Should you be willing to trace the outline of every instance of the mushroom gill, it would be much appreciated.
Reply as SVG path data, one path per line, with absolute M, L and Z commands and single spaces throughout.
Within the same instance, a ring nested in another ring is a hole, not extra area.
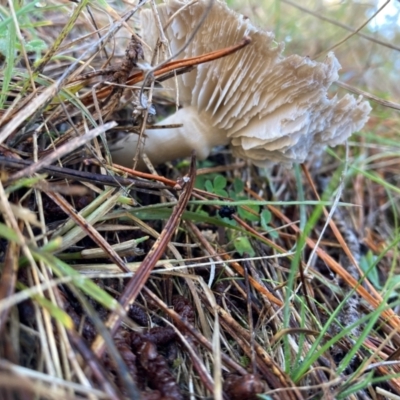
M 340 99 L 336 96 L 328 98 L 328 88 L 338 79 L 339 63 L 333 53 L 329 53 L 324 62 L 319 62 L 297 55 L 283 56 L 283 45 L 275 42 L 273 33 L 264 31 L 252 25 L 247 18 L 229 9 L 224 2 L 215 0 L 200 29 L 178 58 L 184 58 L 197 56 L 239 43 L 246 36 L 251 37 L 251 44 L 240 51 L 226 57 L 200 65 L 192 71 L 177 77 L 179 96 L 183 108 L 161 123 L 165 124 L 180 123 L 184 126 L 177 129 L 148 130 L 144 151 L 155 164 L 190 154 L 191 149 L 196 150 L 200 158 L 206 158 L 213 146 L 230 144 L 234 155 L 244 158 L 261 167 L 274 163 L 302 162 L 311 154 L 319 151 L 328 145 L 334 146 L 343 142 L 353 133 L 361 129 L 367 121 L 371 108 L 368 102 L 346 95 Z M 173 17 L 165 31 L 172 53 L 177 53 L 189 39 L 209 4 L 209 0 L 200 0 L 189 6 L 187 1 L 167 0 L 165 4 L 158 6 L 158 13 L 163 27 Z M 137 142 L 137 136 L 129 135 L 111 149 L 114 161 L 126 165 L 131 165 Z M 158 29 L 152 10 L 144 10 L 141 14 L 143 39 L 154 50 L 158 37 Z M 163 84 L 168 88 L 175 88 L 175 79 L 170 79 Z M 147 52 L 147 59 L 151 59 L 151 54 Z

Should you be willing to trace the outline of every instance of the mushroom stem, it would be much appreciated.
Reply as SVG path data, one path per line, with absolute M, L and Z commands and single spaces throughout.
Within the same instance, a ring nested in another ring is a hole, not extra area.
M 206 159 L 214 146 L 229 144 L 225 131 L 212 126 L 211 119 L 206 112 L 199 114 L 195 107 L 186 107 L 179 110 L 175 113 L 162 121 L 161 125 L 183 124 L 178 128 L 174 128 L 150 129 L 145 131 L 144 146 L 142 150 L 149 158 L 154 165 L 161 164 L 168 161 L 189 156 L 194 149 L 198 159 Z M 133 159 L 135 155 L 138 143 L 139 136 L 135 134 L 130 134 L 120 141 L 113 147 L 112 152 L 113 161 L 117 164 L 129 167 L 133 166 Z M 139 168 L 142 169 L 142 164 L 139 162 Z

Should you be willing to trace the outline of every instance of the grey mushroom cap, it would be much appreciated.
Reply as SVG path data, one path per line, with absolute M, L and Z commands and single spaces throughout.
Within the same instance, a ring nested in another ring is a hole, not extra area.
M 197 56 L 236 44 L 247 36 L 251 38 L 251 45 L 229 56 L 199 66 L 192 71 L 177 77 L 179 97 L 183 109 L 179 111 L 178 122 L 182 123 L 179 141 L 183 147 L 191 146 L 200 152 L 201 157 L 206 157 L 213 145 L 229 143 L 234 154 L 262 167 L 275 163 L 290 164 L 294 162 L 303 162 L 310 154 L 321 151 L 327 145 L 334 146 L 344 142 L 351 134 L 361 129 L 367 121 L 371 108 L 368 102 L 346 95 L 340 99 L 336 96 L 328 98 L 328 90 L 332 83 L 338 80 L 339 63 L 333 53 L 329 53 L 324 62 L 319 62 L 297 55 L 283 56 L 283 45 L 275 42 L 273 33 L 264 31 L 256 27 L 246 18 L 229 9 L 224 2 L 216 0 L 198 32 L 178 58 L 185 58 Z M 161 24 L 168 27 L 165 31 L 172 54 L 176 53 L 188 40 L 207 9 L 210 0 L 200 0 L 188 6 L 189 1 L 168 0 L 157 8 Z M 152 10 L 146 10 L 141 13 L 143 40 L 154 49 L 160 33 Z M 207 121 L 207 128 L 194 128 L 196 121 Z M 166 146 L 169 135 L 175 136 L 170 128 L 163 133 Z M 176 80 L 172 79 L 164 83 L 167 88 L 175 88 Z M 183 138 L 194 134 L 197 138 L 191 137 L 191 144 L 183 144 Z M 151 142 L 152 132 L 147 131 L 147 141 Z M 189 111 L 187 119 L 185 115 L 185 107 Z M 147 59 L 151 59 L 151 54 L 147 52 Z

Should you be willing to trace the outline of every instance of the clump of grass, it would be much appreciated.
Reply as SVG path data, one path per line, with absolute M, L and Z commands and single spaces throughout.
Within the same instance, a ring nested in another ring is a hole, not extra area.
M 374 112 L 366 129 L 353 137 L 346 148 L 334 149 L 289 171 L 278 167 L 262 171 L 224 152 L 215 153 L 205 163 L 183 160 L 147 174 L 113 165 L 106 146 L 121 130 L 141 132 L 149 121 L 147 111 L 139 107 L 141 41 L 135 36 L 137 12 L 144 4 L 129 7 L 123 2 L 83 1 L 79 3 L 9 2 L 9 8 L 0 7 L 0 51 L 2 58 L 0 105 L 0 243 L 1 253 L 0 310 L 0 397 L 31 398 L 170 398 L 177 399 L 193 397 L 236 398 L 301 398 L 374 399 L 400 395 L 397 364 L 399 341 L 398 254 L 399 249 L 398 128 L 399 93 L 394 83 L 397 48 L 386 36 L 386 26 L 394 37 L 400 36 L 398 25 L 374 26 L 373 21 L 359 32 L 354 32 L 377 10 L 355 2 L 295 5 L 286 2 L 231 4 L 264 26 L 276 30 L 278 40 L 287 40 L 287 48 L 318 58 L 333 46 L 343 66 L 343 86 L 375 98 Z M 169 101 L 146 89 L 145 94 L 162 113 Z

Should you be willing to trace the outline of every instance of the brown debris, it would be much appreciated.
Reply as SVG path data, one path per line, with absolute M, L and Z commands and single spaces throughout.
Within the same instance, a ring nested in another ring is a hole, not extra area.
M 225 378 L 224 385 L 224 390 L 229 397 L 230 400 L 257 400 L 259 399 L 257 395 L 267 391 L 269 387 L 260 378 L 251 374 L 241 376 L 230 374 Z
M 173 296 L 172 303 L 175 311 L 180 315 L 182 319 L 193 325 L 195 324 L 195 314 L 194 310 L 193 305 L 188 299 L 183 296 L 179 295 Z
M 160 392 L 164 396 L 165 400 L 181 400 L 183 397 L 174 377 L 169 370 L 166 360 L 160 355 L 159 355 L 155 344 L 149 341 L 145 340 L 138 351 L 142 368 L 146 370 L 149 385 Z
M 131 39 L 126 50 L 125 58 L 119 70 L 113 74 L 113 78 L 117 83 L 121 84 L 125 84 L 133 68 L 137 66 L 138 60 L 144 60 L 144 55 L 141 43 L 137 40 L 135 36 L 132 35 Z

